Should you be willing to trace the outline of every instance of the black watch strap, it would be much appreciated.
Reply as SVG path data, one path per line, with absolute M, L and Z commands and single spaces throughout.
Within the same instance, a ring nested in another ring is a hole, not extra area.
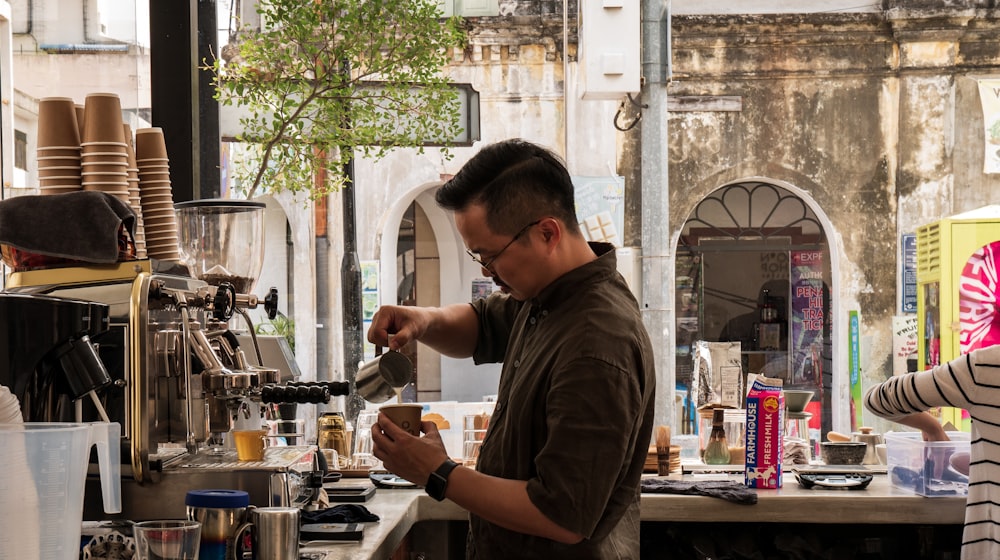
M 459 466 L 455 461 L 448 459 L 431 474 L 425 487 L 428 495 L 438 501 L 442 501 L 444 499 L 449 476 L 454 469 Z

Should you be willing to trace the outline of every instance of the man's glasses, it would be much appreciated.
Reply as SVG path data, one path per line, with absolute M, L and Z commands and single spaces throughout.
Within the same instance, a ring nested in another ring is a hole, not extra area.
M 473 261 L 485 269 L 490 270 L 492 269 L 490 268 L 503 253 L 517 240 L 532 227 L 539 224 L 542 220 L 536 220 L 536 221 L 529 223 L 516 233 L 510 241 L 491 258 L 488 262 L 484 262 L 479 255 L 466 248 L 466 251 Z

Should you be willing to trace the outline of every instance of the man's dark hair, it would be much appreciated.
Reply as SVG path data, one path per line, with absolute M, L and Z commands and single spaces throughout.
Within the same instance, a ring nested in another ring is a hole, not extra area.
M 474 204 L 480 204 L 485 208 L 489 229 L 496 233 L 513 234 L 532 221 L 551 216 L 563 222 L 571 234 L 580 232 L 575 211 L 574 190 L 570 176 L 561 159 L 551 151 L 538 145 L 519 139 L 510 139 L 486 146 L 468 161 L 454 177 L 439 188 L 436 194 L 436 202 L 446 210 L 461 211 Z

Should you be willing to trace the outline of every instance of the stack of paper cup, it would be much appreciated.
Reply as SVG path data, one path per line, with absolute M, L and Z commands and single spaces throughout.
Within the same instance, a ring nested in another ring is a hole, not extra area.
M 129 202 L 127 175 L 127 155 L 120 100 L 116 93 L 92 93 L 87 95 L 84 106 L 84 123 L 81 146 L 82 184 L 84 190 L 104 192 L 116 196 L 125 202 Z
M 64 97 L 47 97 L 39 100 L 38 113 L 38 133 L 37 154 L 40 191 L 45 195 L 79 191 L 81 187 L 81 152 L 79 130 L 73 99 Z
M 80 104 L 75 104 L 75 110 L 77 118 L 77 122 L 79 130 L 79 135 L 82 140 L 83 135 L 84 117 L 84 105 Z
M 138 172 L 141 207 L 145 229 L 146 254 L 152 259 L 179 261 L 178 242 L 178 232 L 172 197 L 172 190 L 169 173 L 169 161 L 162 130 L 159 126 L 135 130 L 135 149 Z
M 142 259 L 147 258 L 145 242 L 144 223 L 142 214 L 138 172 L 134 148 L 134 139 L 130 125 L 124 123 L 123 130 L 126 145 L 127 159 L 127 176 L 129 203 L 136 217 L 135 238 L 137 258 Z

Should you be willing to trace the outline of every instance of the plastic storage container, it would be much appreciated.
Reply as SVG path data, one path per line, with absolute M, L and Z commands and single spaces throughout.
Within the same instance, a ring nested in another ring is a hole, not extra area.
M 906 492 L 928 497 L 941 497 L 966 496 L 968 492 L 968 476 L 954 469 L 951 465 L 951 458 L 955 453 L 970 453 L 970 434 L 965 432 L 946 432 L 951 441 L 941 442 L 924 442 L 920 432 L 892 432 L 885 434 L 887 454 L 887 470 L 892 486 Z

